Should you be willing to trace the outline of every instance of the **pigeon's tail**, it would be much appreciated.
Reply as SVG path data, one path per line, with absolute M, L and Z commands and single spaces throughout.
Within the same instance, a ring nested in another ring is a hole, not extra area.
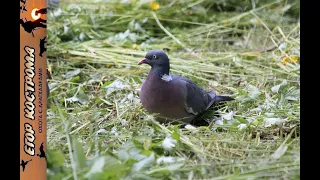
M 234 98 L 227 96 L 215 96 L 215 98 L 214 102 L 217 103 L 227 101 L 236 100 Z
M 213 99 L 212 103 L 217 103 L 227 101 L 235 100 L 234 98 L 227 96 L 217 96 L 215 92 L 213 91 L 209 92 L 208 92 L 212 99 Z

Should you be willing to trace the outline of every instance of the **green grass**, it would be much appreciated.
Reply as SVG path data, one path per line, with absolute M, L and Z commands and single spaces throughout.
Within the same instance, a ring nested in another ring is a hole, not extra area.
M 48 62 L 52 67 L 52 77 L 49 81 L 51 92 L 48 102 L 47 146 L 48 180 L 113 179 L 278 179 L 300 179 L 300 66 L 299 61 L 282 62 L 287 57 L 300 57 L 300 44 L 299 1 L 251 1 L 221 0 L 217 1 L 201 0 L 167 0 L 159 1 L 160 9 L 154 13 L 149 6 L 150 1 L 137 0 L 113 1 L 66 0 L 60 4 L 60 8 L 48 14 L 48 31 L 47 54 Z M 236 100 L 211 109 L 202 118 L 210 124 L 191 129 L 160 124 L 143 108 L 139 100 L 139 89 L 150 68 L 146 66 L 138 66 L 137 62 L 151 49 L 164 49 L 169 55 L 172 72 L 190 78 L 203 88 L 215 90 L 219 95 L 230 95 Z

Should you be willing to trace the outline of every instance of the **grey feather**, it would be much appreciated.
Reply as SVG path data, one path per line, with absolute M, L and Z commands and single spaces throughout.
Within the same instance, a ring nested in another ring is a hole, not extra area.
M 181 82 L 185 84 L 186 95 L 185 96 L 185 103 L 186 107 L 185 108 L 187 112 L 194 115 L 198 115 L 202 113 L 203 111 L 207 110 L 208 107 L 212 105 L 213 102 L 210 101 L 214 101 L 213 100 L 209 94 L 198 86 L 192 81 L 189 79 L 182 77 L 178 76 L 176 77 L 180 79 Z M 177 75 L 170 75 L 172 76 L 176 76 Z

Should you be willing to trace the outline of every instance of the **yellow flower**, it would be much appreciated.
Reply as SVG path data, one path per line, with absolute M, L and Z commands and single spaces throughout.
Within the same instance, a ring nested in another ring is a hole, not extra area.
M 287 56 L 282 59 L 282 62 L 285 64 L 289 62 L 293 63 L 297 63 L 299 58 L 297 55 L 290 55 L 292 56 L 288 57 Z
M 54 64 L 50 63 L 48 68 L 47 69 L 47 78 L 50 79 L 52 78 L 51 74 L 52 74 L 53 65 Z
M 138 47 L 138 45 L 137 44 L 133 44 L 132 47 L 133 49 L 137 49 Z
M 50 63 L 48 69 L 49 73 L 52 73 L 53 65 L 54 64 Z
M 297 55 L 293 55 L 291 56 L 290 57 L 290 62 L 292 62 L 297 63 L 299 58 Z
M 155 11 L 159 9 L 160 6 L 159 3 L 155 2 L 151 2 L 150 7 L 151 9 L 155 10 Z
M 284 57 L 282 60 L 282 62 L 286 64 L 287 63 L 290 61 L 288 57 Z

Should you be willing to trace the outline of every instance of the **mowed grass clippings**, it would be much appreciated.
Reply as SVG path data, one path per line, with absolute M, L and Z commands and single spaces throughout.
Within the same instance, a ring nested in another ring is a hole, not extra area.
M 220 1 L 196 0 L 152 1 L 136 0 L 110 1 L 66 0 L 61 2 L 60 8 L 48 13 L 48 36 L 47 47 L 48 67 L 51 72 L 52 78 L 48 80 L 51 91 L 48 101 L 47 150 L 47 172 L 49 180 L 86 179 L 94 180 L 113 179 L 256 179 L 300 179 L 300 23 L 299 17 L 300 1 L 240 1 L 236 0 Z M 142 106 L 139 99 L 139 90 L 151 67 L 136 65 L 150 49 L 163 49 L 168 53 L 171 63 L 171 72 L 191 79 L 203 88 L 214 90 L 219 94 L 233 96 L 236 100 L 211 109 L 202 117 L 209 125 L 197 127 L 186 126 L 184 129 L 174 125 L 159 124 Z

